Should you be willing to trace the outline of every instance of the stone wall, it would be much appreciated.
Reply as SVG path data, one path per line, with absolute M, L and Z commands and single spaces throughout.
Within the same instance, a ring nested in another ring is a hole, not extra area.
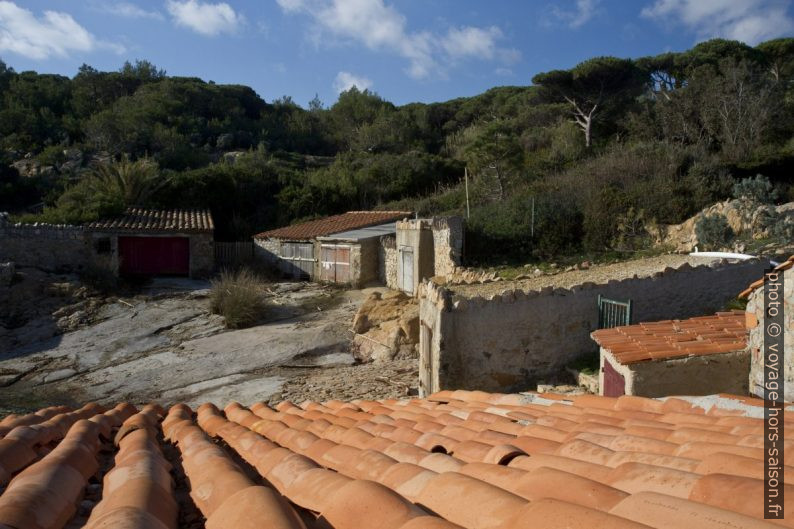
M 210 276 L 213 272 L 215 268 L 215 261 L 214 238 L 212 234 L 206 233 L 190 234 L 190 276 L 196 278 L 202 278 Z
M 280 240 L 276 239 L 262 239 L 254 238 L 254 253 L 255 257 L 271 265 L 277 265 L 280 258 Z
M 55 271 L 78 270 L 85 266 L 90 255 L 90 246 L 85 232 L 81 226 L 75 226 L 36 224 L 12 224 L 5 222 L 0 225 L 0 262 L 14 261 L 18 266 L 25 266 L 34 267 L 49 271 Z
M 360 254 L 360 262 L 358 276 L 358 281 L 355 286 L 361 287 L 374 282 L 379 281 L 379 251 L 381 247 L 379 236 L 361 240 L 359 244 L 350 245 L 354 248 L 358 246 Z
M 653 398 L 675 395 L 688 395 L 695 396 L 725 393 L 744 395 L 748 394 L 747 375 L 750 365 L 750 358 L 746 351 L 688 357 L 665 360 L 655 360 L 639 362 L 627 365 L 621 365 L 612 354 L 601 348 L 599 386 L 601 395 L 604 387 L 603 372 L 605 360 L 625 379 L 625 394 Z
M 764 263 L 754 260 L 735 264 L 720 263 L 713 267 L 706 265 L 695 267 L 685 264 L 677 269 L 669 268 L 653 277 L 628 279 L 599 285 L 587 283 L 568 289 L 547 288 L 537 291 L 507 290 L 489 299 L 453 297 L 449 291 L 428 281 L 420 287 L 420 316 L 423 328 L 421 335 L 429 340 L 428 344 L 420 344 L 420 379 L 425 381 L 424 391 L 436 391 L 450 388 L 508 392 L 528 389 L 541 378 L 557 372 L 582 354 L 598 350 L 589 333 L 597 328 L 597 296 L 601 294 L 612 299 L 633 299 L 634 322 L 690 317 L 717 312 L 747 285 L 762 274 Z
M 398 290 L 397 273 L 397 260 L 396 237 L 392 235 L 385 235 L 380 238 L 380 246 L 378 250 L 379 274 L 379 280 L 389 288 L 394 290 Z
M 451 276 L 462 263 L 465 230 L 463 217 L 457 216 L 451 217 L 433 218 L 431 226 L 433 238 L 434 260 L 434 276 Z
M 764 328 L 765 324 L 764 303 L 765 286 L 754 290 L 750 295 L 746 309 L 747 323 L 750 328 L 748 342 L 748 348 L 751 358 L 749 381 L 749 391 L 760 398 L 764 397 L 763 381 L 764 377 Z M 785 318 L 784 329 L 784 363 L 783 368 L 784 384 L 784 399 L 788 402 L 794 402 L 794 267 L 783 272 L 784 291 L 783 296 L 783 309 Z

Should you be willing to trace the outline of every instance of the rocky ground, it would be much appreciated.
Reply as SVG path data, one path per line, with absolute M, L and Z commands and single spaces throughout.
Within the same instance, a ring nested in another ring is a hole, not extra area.
M 165 405 L 180 401 L 190 404 L 207 401 L 222 405 L 233 399 L 246 403 L 262 400 L 290 399 L 369 398 L 405 396 L 415 390 L 418 378 L 415 358 L 377 367 L 357 364 L 350 347 L 353 335 L 351 324 L 359 306 L 373 291 L 349 291 L 308 283 L 275 283 L 268 286 L 268 304 L 271 308 L 263 325 L 237 330 L 225 330 L 221 317 L 208 313 L 208 283 L 184 280 L 156 281 L 136 293 L 119 297 L 101 297 L 82 289 L 75 278 L 67 276 L 48 276 L 32 270 L 21 270 L 12 286 L 0 292 L 6 306 L 22 307 L 5 319 L 0 337 L 0 409 L 34 409 L 51 403 L 104 402 L 127 400 L 137 403 L 155 400 Z

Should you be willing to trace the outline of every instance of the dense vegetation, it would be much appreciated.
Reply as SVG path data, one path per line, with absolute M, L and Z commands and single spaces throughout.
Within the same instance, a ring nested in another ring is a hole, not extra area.
M 608 57 L 593 58 L 570 69 L 539 73 L 528 87 L 497 87 L 478 96 L 439 103 L 395 106 L 369 91 L 349 90 L 327 109 L 316 97 L 305 110 L 287 97 L 267 103 L 248 87 L 215 84 L 192 78 L 170 77 L 145 60 L 126 65 L 117 72 L 100 72 L 84 65 L 74 77 L 11 71 L 0 61 L 0 207 L 29 220 L 79 222 L 113 213 L 130 204 L 170 207 L 211 207 L 222 239 L 241 239 L 259 230 L 307 218 L 349 210 L 383 207 L 415 210 L 423 215 L 466 212 L 464 168 L 468 168 L 470 214 L 468 252 L 473 260 L 542 257 L 578 252 L 634 251 L 648 242 L 647 228 L 656 223 L 678 223 L 710 203 L 730 196 L 738 180 L 761 173 L 769 178 L 778 201 L 794 200 L 794 39 L 778 39 L 753 47 L 721 39 L 702 43 L 687 51 L 631 60 Z

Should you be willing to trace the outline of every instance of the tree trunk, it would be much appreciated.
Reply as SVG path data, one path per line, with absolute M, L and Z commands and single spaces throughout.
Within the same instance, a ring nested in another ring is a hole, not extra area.
M 590 149 L 591 145 L 591 133 L 592 119 L 588 117 L 586 120 L 584 131 L 586 143 L 586 148 Z

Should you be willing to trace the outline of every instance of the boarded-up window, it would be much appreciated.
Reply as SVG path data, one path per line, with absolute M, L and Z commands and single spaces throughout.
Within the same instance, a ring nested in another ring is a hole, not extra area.
M 287 276 L 299 279 L 305 279 L 309 278 L 313 275 L 314 265 L 314 247 L 313 243 L 284 242 L 281 245 L 281 266 L 283 271 Z
M 350 263 L 351 247 L 348 245 L 321 245 L 321 261 L 320 280 L 338 283 L 350 283 Z

